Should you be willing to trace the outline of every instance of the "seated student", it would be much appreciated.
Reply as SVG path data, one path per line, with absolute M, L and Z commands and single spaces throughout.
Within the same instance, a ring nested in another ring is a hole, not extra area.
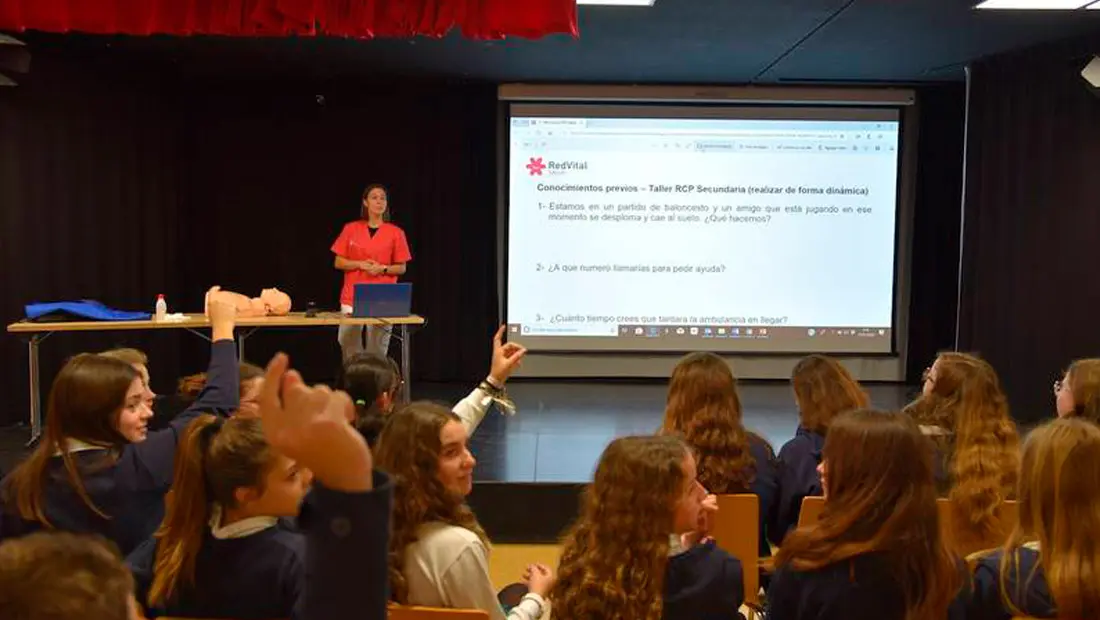
M 288 372 L 286 356 L 278 355 L 269 367 L 267 376 L 270 389 L 260 397 L 264 434 L 272 449 L 317 472 L 316 500 L 306 524 L 307 565 L 302 589 L 303 617 L 313 620 L 383 620 L 386 616 L 386 558 L 391 486 L 384 474 L 371 471 L 371 455 L 361 438 L 343 419 L 352 402 L 345 395 L 303 385 L 298 373 Z M 108 545 L 91 537 L 42 532 L 0 544 L 0 618 L 15 620 L 135 620 L 142 618 L 134 601 L 132 577 Z
M 1055 382 L 1054 388 L 1056 400 L 1057 417 L 1080 417 L 1100 425 L 1100 358 L 1078 360 L 1072 363 L 1061 380 Z
M 1025 442 L 1019 491 L 1019 521 L 1004 548 L 981 560 L 974 573 L 974 594 L 968 609 L 967 620 L 1007 620 L 1016 616 L 1043 618 L 1100 618 L 1100 427 L 1081 419 L 1063 419 L 1051 422 L 1032 431 Z
M 100 534 L 113 542 L 126 554 L 154 533 L 163 515 L 163 499 L 172 481 L 178 435 L 201 412 L 227 412 L 237 408 L 237 360 L 233 334 L 235 309 L 221 304 L 212 312 L 213 336 L 208 386 L 190 409 L 164 430 L 149 432 L 145 426 L 151 414 L 146 404 L 144 381 L 130 365 L 95 354 L 78 354 L 63 367 L 52 386 L 47 407 L 45 434 L 33 453 L 0 483 L 0 540 L 48 529 Z
M 912 620 L 961 618 L 961 602 L 952 604 L 965 582 L 964 569 L 947 549 L 940 536 L 931 454 L 913 419 L 900 414 L 861 410 L 840 415 L 831 423 L 824 447 L 821 472 L 825 497 L 824 510 L 818 523 L 788 533 L 774 560 L 775 570 L 768 592 L 768 620 Z
M 744 599 L 742 564 L 712 542 L 687 541 L 686 549 L 672 548 L 669 535 L 695 531 L 703 517 L 701 513 L 707 493 L 698 480 L 695 459 L 689 446 L 678 437 L 664 435 L 653 437 L 623 437 L 612 441 L 601 456 L 592 482 L 584 492 L 580 517 L 564 536 L 558 581 L 551 592 L 555 618 L 598 618 L 602 620 L 700 620 L 741 618 L 738 610 Z
M 781 448 L 778 455 L 779 485 L 779 497 L 768 530 L 769 538 L 776 546 L 781 545 L 784 535 L 797 525 L 802 501 L 806 496 L 818 496 L 822 494 L 821 481 L 818 469 L 828 427 L 837 415 L 852 410 L 866 408 L 869 404 L 868 396 L 847 370 L 836 359 L 816 354 L 803 358 L 795 367 L 792 374 L 792 384 L 799 415 L 799 424 L 795 437 Z
M 264 369 L 250 363 L 241 361 L 239 365 L 239 406 L 235 414 L 254 418 L 258 413 L 258 396 L 262 387 Z M 177 399 L 186 406 L 190 406 L 202 392 L 207 382 L 207 373 L 198 373 L 181 378 L 177 386 Z
M 100 352 L 101 356 L 121 361 L 130 365 L 138 372 L 146 389 L 145 397 L 147 406 L 153 413 L 147 424 L 149 431 L 165 428 L 179 411 L 166 411 L 163 405 L 163 400 L 153 391 L 148 366 L 148 357 L 143 351 L 133 348 L 122 347 Z
M 473 488 L 473 469 L 476 462 L 467 447 L 468 432 L 463 420 L 443 406 L 422 402 L 415 402 L 390 415 L 381 433 L 375 452 L 378 466 L 393 477 L 395 487 L 393 529 L 390 545 L 389 570 L 392 599 L 401 604 L 484 610 L 495 620 L 506 618 L 488 575 L 489 540 L 465 500 Z M 548 567 L 533 564 L 529 569 L 529 592 L 507 615 L 508 620 L 533 620 L 542 616 L 546 606 L 545 597 L 554 579 Z
M 306 491 L 307 474 L 297 464 L 272 449 L 265 440 L 259 419 L 238 416 L 225 421 L 213 416 L 201 416 L 187 427 L 176 457 L 175 479 L 167 503 L 167 515 L 154 537 L 140 546 L 127 558 L 136 579 L 137 598 L 150 616 L 260 620 L 294 617 L 298 607 L 304 561 L 304 540 L 301 534 L 278 527 L 278 518 L 296 516 Z
M 350 395 L 356 404 L 356 415 L 353 422 L 372 447 L 375 443 L 386 418 L 392 411 L 404 382 L 395 362 L 390 358 L 367 352 L 352 354 L 345 362 L 339 386 Z M 504 387 L 509 377 L 520 365 L 527 352 L 525 348 L 515 343 L 503 343 L 505 327 L 501 326 L 494 336 L 490 371 L 485 380 L 466 397 L 454 405 L 452 411 L 462 419 L 468 433 L 472 434 L 482 420 L 493 402 L 497 402 L 514 413 L 514 406 L 507 398 Z
M 1019 468 L 1019 440 L 1015 424 L 1009 416 L 1007 400 L 995 371 L 982 359 L 964 353 L 943 353 L 925 373 L 922 395 L 906 408 L 935 446 L 937 454 L 935 462 L 939 492 L 952 500 L 954 544 L 959 548 L 977 550 L 999 545 L 1007 535 L 1001 528 L 997 513 L 1003 501 L 1014 498 Z
M 683 358 L 674 369 L 670 381 L 666 408 L 661 433 L 678 433 L 695 451 L 698 459 L 699 481 L 709 492 L 717 494 L 753 493 L 759 497 L 759 557 L 769 557 L 771 553 L 767 538 L 767 518 L 773 511 L 778 495 L 778 473 L 773 450 L 765 439 L 745 429 L 742 422 L 742 410 L 735 379 L 727 363 L 713 353 L 692 353 Z

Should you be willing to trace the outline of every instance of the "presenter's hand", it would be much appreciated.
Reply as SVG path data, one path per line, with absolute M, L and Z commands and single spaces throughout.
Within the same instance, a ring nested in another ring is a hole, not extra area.
M 373 260 L 361 261 L 360 268 L 364 271 L 371 275 L 379 275 L 383 273 L 385 269 L 385 266 Z
M 527 349 L 516 343 L 504 343 L 503 339 L 506 329 L 506 325 L 501 325 L 493 338 L 493 348 L 491 366 L 489 375 L 490 381 L 498 387 L 502 387 L 511 375 L 521 364 L 522 360 L 527 353 Z

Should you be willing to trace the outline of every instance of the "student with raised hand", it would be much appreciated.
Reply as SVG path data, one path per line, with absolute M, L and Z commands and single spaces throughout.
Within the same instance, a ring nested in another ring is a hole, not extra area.
M 465 500 L 473 488 L 473 469 L 476 463 L 468 448 L 468 434 L 465 420 L 442 406 L 424 402 L 415 402 L 390 415 L 382 431 L 376 449 L 377 465 L 394 477 L 394 525 L 389 554 L 389 571 L 393 601 L 402 604 L 485 610 L 493 620 L 503 620 L 506 616 L 499 603 L 488 573 L 489 540 Z M 553 582 L 552 570 L 542 565 L 530 565 L 527 583 L 530 592 L 506 614 L 509 620 L 533 620 L 542 616 L 546 608 L 546 595 Z
M 307 488 L 307 472 L 268 445 L 259 419 L 240 416 L 225 420 L 207 414 L 190 423 L 178 451 L 172 492 L 167 499 L 167 515 L 154 537 L 140 546 L 126 559 L 135 576 L 137 597 L 150 617 L 231 618 L 242 620 L 263 620 L 294 617 L 304 576 L 304 536 L 279 527 L 279 517 L 296 517 Z
M 741 405 L 735 378 L 727 363 L 715 354 L 698 352 L 687 355 L 677 364 L 671 376 L 664 419 L 660 433 L 678 433 L 695 451 L 698 462 L 699 481 L 709 492 L 717 494 L 751 493 L 758 496 L 760 509 L 758 554 L 763 558 L 772 555 L 767 538 L 767 517 L 773 513 L 778 494 L 778 471 L 773 450 L 766 440 L 744 427 Z
M 306 565 L 300 617 L 310 620 L 383 620 L 386 616 L 386 560 L 391 490 L 386 474 L 372 471 L 372 458 L 363 440 L 344 420 L 351 403 L 345 394 L 305 386 L 296 372 L 287 372 L 287 357 L 281 353 L 269 365 L 266 376 L 267 389 L 260 396 L 264 435 L 273 450 L 317 472 L 316 500 L 304 521 L 306 541 Z M 89 537 L 52 533 L 40 533 L 0 544 L 0 618 L 16 620 L 120 620 L 141 618 L 133 599 L 132 580 L 119 558 L 106 545 Z
M 1055 382 L 1054 389 L 1056 400 L 1056 409 L 1058 417 L 1079 417 L 1100 425 L 1100 357 L 1074 361 L 1066 371 L 1062 379 Z
M 1007 400 L 995 371 L 986 361 L 969 354 L 949 352 L 941 354 L 925 373 L 922 395 L 906 408 L 935 446 L 937 479 L 940 494 L 948 497 L 952 503 L 952 527 L 954 543 L 958 548 L 983 549 L 1000 544 L 1008 533 L 1001 530 L 998 512 L 1003 502 L 1014 498 L 1019 470 L 1019 439 L 1015 424 L 1009 416 Z
M 1100 427 L 1083 419 L 1068 418 L 1050 422 L 1032 431 L 1025 442 L 1018 495 L 1020 520 L 1003 548 L 979 561 L 974 574 L 974 594 L 968 609 L 967 620 L 1006 620 L 1018 616 L 1041 618 L 1100 618 Z
M 799 424 L 795 437 L 782 446 L 778 454 L 779 496 L 768 529 L 768 539 L 780 546 L 784 536 L 797 525 L 802 501 L 805 497 L 822 495 L 821 479 L 818 470 L 828 427 L 838 415 L 848 411 L 865 408 L 870 404 L 867 394 L 846 369 L 836 359 L 817 354 L 804 357 L 794 368 L 791 381 L 799 414 Z
M 775 570 L 768 592 L 768 620 L 913 620 L 963 618 L 965 571 L 960 560 L 951 554 L 941 539 L 931 453 L 915 422 L 906 415 L 865 410 L 842 414 L 831 423 L 824 447 L 821 468 L 825 502 L 820 521 L 789 533 L 774 559 Z
M 392 411 L 404 382 L 393 359 L 366 352 L 351 355 L 344 363 L 340 387 L 352 397 L 356 405 L 354 424 L 366 438 L 370 445 L 374 445 L 386 418 Z M 453 406 L 452 410 L 461 420 L 469 435 L 473 433 L 484 418 L 490 406 L 495 402 L 509 415 L 516 411 L 505 391 L 505 383 L 522 362 L 527 350 L 519 344 L 503 342 L 505 328 L 502 324 L 494 335 L 490 370 L 487 376 L 472 392 Z
M 611 442 L 600 458 L 592 483 L 584 491 L 580 516 L 564 537 L 558 580 L 551 593 L 554 617 L 608 620 L 711 620 L 741 618 L 738 610 L 744 599 L 742 564 L 710 541 L 703 542 L 696 533 L 703 518 L 706 491 L 698 481 L 695 459 L 689 446 L 679 437 L 663 435 L 652 437 L 621 437 Z M 673 549 L 669 538 L 685 539 L 684 549 Z
M 238 374 L 234 339 L 235 307 L 214 302 L 209 313 L 213 331 L 208 383 L 196 401 L 167 428 L 149 433 L 146 426 L 151 414 L 145 397 L 146 387 L 140 375 L 127 363 L 93 354 L 80 354 L 68 361 L 54 381 L 48 401 L 45 434 L 33 453 L 0 483 L 0 540 L 44 529 L 100 534 L 112 541 L 126 554 L 154 533 L 163 515 L 164 495 L 172 483 L 177 441 L 189 422 L 205 411 L 227 412 L 238 408 Z

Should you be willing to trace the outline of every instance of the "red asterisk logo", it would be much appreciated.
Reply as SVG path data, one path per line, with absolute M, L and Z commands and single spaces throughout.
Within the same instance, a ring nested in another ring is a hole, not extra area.
M 536 175 L 541 176 L 546 166 L 541 157 L 531 157 L 526 167 L 532 177 Z

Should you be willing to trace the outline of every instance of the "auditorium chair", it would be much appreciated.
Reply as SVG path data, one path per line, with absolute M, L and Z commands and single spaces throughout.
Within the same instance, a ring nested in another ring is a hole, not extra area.
M 759 597 L 759 559 L 758 555 L 759 543 L 759 498 L 754 494 L 732 494 L 728 495 L 717 495 L 718 509 L 711 534 L 718 546 L 739 560 L 742 564 L 744 595 L 746 603 L 757 604 Z
M 388 609 L 388 620 L 489 620 L 488 612 L 481 610 L 439 608 L 412 606 L 390 605 Z

